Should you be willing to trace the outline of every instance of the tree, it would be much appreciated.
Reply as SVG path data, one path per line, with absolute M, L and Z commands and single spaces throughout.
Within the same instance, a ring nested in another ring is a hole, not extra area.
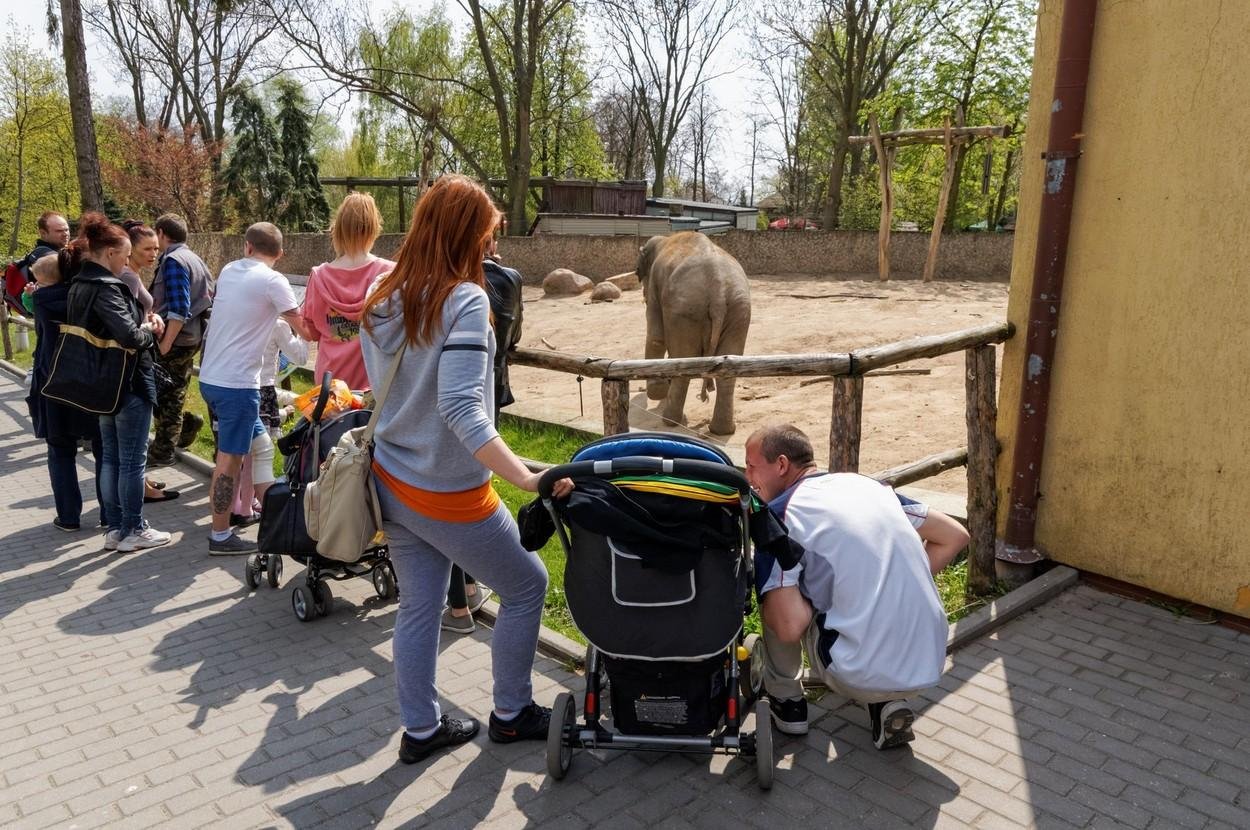
M 818 85 L 834 129 L 823 213 L 824 228 L 838 228 L 847 160 L 850 153 L 849 136 L 862 133 L 861 108 L 884 91 L 900 60 L 914 49 L 931 26 L 936 0 L 818 0 L 805 5 L 797 15 L 793 3 L 778 4 L 769 14 L 766 22 L 773 31 L 799 44 L 805 51 L 812 79 Z
M 615 86 L 602 95 L 594 105 L 594 116 L 595 126 L 603 146 L 607 163 L 620 178 L 632 180 L 642 179 L 646 176 L 649 151 L 641 110 L 641 91 L 636 86 Z
M 159 127 L 146 127 L 126 118 L 113 116 L 101 119 L 100 128 L 102 144 L 120 149 L 111 158 L 107 155 L 102 161 L 102 171 L 109 193 L 116 201 L 124 214 L 150 217 L 173 211 L 184 217 L 191 232 L 206 230 L 212 187 L 212 159 L 220 154 L 205 145 L 194 127 L 166 130 Z
M 29 240 L 29 230 L 35 226 L 29 218 L 46 209 L 71 210 L 77 202 L 68 191 L 77 190 L 72 135 L 69 129 L 70 107 L 56 63 L 31 49 L 29 33 L 14 31 L 6 37 L 0 62 L 0 122 L 3 138 L 3 178 L 0 188 L 4 219 L 11 219 L 8 243 L 8 258 L 12 259 Z M 34 209 L 27 208 L 33 201 Z
M 291 186 L 289 174 L 282 162 L 282 148 L 278 133 L 261 100 L 250 92 L 242 91 L 235 96 L 231 112 L 234 129 L 234 143 L 222 177 L 226 196 L 232 201 L 241 226 L 257 221 L 276 221 Z
M 282 199 L 282 208 L 278 215 L 278 221 L 282 228 L 291 232 L 318 232 L 324 230 L 328 223 L 330 211 L 319 180 L 319 168 L 312 151 L 313 133 L 313 118 L 306 110 L 307 102 L 299 85 L 290 79 L 283 79 L 278 86 L 278 100 L 277 119 L 282 165 L 285 171 L 283 182 L 288 188 Z
M 707 161 L 715 147 L 720 132 L 718 121 L 723 112 L 716 104 L 715 100 L 706 87 L 701 87 L 693 99 L 687 124 L 688 136 L 687 145 L 690 149 L 692 166 L 691 187 L 691 197 L 703 201 L 708 201 L 708 180 Z
M 651 153 L 654 179 L 653 196 L 663 197 L 670 153 L 696 93 L 711 79 L 709 61 L 737 19 L 738 0 L 600 0 L 599 5 L 626 82 L 630 88 L 639 91 L 638 102 Z
M 59 0 L 60 19 L 59 24 L 62 35 L 62 50 L 66 72 L 81 206 L 84 211 L 101 211 L 105 206 L 92 110 L 90 86 L 87 70 L 81 5 L 79 0 Z M 47 13 L 50 36 L 54 37 L 58 22 L 50 0 L 48 0 Z

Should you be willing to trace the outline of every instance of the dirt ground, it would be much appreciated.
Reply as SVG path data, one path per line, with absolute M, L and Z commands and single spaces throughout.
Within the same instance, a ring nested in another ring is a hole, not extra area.
M 746 353 L 754 355 L 838 351 L 971 327 L 1004 319 L 1009 286 L 999 283 L 897 281 L 889 283 L 829 278 L 760 276 L 751 279 L 753 317 Z M 930 375 L 869 376 L 865 384 L 860 470 L 870 473 L 919 459 L 929 454 L 965 445 L 963 353 L 907 364 L 907 368 L 929 369 Z M 540 288 L 526 288 L 522 346 L 604 357 L 641 358 L 644 350 L 645 314 L 641 291 L 628 291 L 616 302 L 591 304 L 583 298 L 545 298 Z M 819 463 L 827 463 L 832 390 L 827 380 L 803 384 L 804 378 L 751 378 L 738 381 L 736 410 L 737 432 L 727 438 L 707 435 L 713 401 L 700 402 L 694 382 L 686 404 L 687 430 L 724 446 L 740 462 L 743 442 L 755 427 L 774 420 L 791 420 L 813 437 Z M 515 414 L 595 430 L 602 430 L 599 382 L 589 378 L 579 386 L 572 375 L 515 366 L 510 381 L 518 402 L 506 410 Z M 641 429 L 666 429 L 657 412 L 662 402 L 647 401 L 644 381 L 631 384 L 630 426 Z M 947 493 L 965 492 L 962 468 L 922 482 L 919 486 Z

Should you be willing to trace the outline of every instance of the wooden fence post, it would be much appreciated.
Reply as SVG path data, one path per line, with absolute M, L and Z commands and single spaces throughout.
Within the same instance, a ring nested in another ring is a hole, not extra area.
M 629 384 L 627 380 L 604 379 L 601 383 L 601 392 L 603 411 L 604 436 L 629 432 Z
M 990 593 L 995 583 L 995 539 L 997 504 L 996 481 L 996 464 L 998 452 L 996 433 L 996 354 L 994 345 L 983 345 L 966 350 L 966 412 L 968 443 L 967 478 L 968 501 L 967 506 L 971 545 L 967 591 L 970 596 Z
M 863 377 L 858 375 L 850 376 L 833 376 L 833 392 L 829 472 L 858 472 L 862 409 Z
M 13 352 L 12 343 L 10 337 L 10 316 L 7 304 L 0 302 L 0 337 L 2 337 L 3 356 L 6 361 L 12 361 L 13 357 Z

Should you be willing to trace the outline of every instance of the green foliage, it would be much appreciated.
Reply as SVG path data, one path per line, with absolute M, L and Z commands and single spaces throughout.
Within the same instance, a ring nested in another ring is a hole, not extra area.
M 234 125 L 233 148 L 223 174 L 226 195 L 232 202 L 242 228 L 256 221 L 275 221 L 283 205 L 285 196 L 292 186 L 290 174 L 282 163 L 282 147 L 278 133 L 260 98 L 248 90 L 235 95 L 231 112 Z
M 313 118 L 307 111 L 307 102 L 300 86 L 290 79 L 279 81 L 277 123 L 280 133 L 281 159 L 286 175 L 283 181 L 289 185 L 278 221 L 281 227 L 290 232 L 318 232 L 327 228 L 330 211 L 319 181 L 319 168 L 313 153 Z

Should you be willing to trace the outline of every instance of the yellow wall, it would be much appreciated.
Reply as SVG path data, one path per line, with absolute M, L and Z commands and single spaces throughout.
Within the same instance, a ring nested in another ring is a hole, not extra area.
M 1036 540 L 1058 561 L 1230 612 L 1250 615 L 1250 292 L 1250 57 L 1245 36 L 1250 30 L 1250 3 L 1207 0 L 1104 1 L 1099 3 L 1051 399 Z M 1061 2 L 1041 2 L 1009 312 L 1018 332 L 1005 351 L 1000 399 L 1000 532 L 1005 520 L 1043 171 L 1042 162 L 1055 69 Z

